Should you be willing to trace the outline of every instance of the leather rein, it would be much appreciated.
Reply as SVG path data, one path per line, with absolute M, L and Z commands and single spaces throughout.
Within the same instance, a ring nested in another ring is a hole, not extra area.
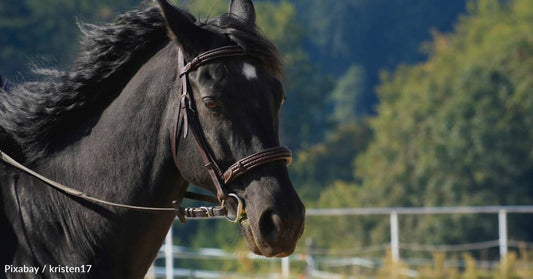
M 216 197 L 185 191 L 184 198 L 211 203 L 221 203 L 216 206 L 188 207 L 182 208 L 179 201 L 172 201 L 174 207 L 149 207 L 129 205 L 111 202 L 96 198 L 47 178 L 35 172 L 21 164 L 0 150 L 0 159 L 18 169 L 36 178 L 52 187 L 65 193 L 94 203 L 145 212 L 175 212 L 180 222 L 185 223 L 187 219 L 198 218 L 217 218 L 224 217 L 231 222 L 237 223 L 246 218 L 244 201 L 234 193 L 227 193 L 224 186 L 261 165 L 276 161 L 285 161 L 288 166 L 292 160 L 292 153 L 287 147 L 277 147 L 269 148 L 243 158 L 239 160 L 223 172 L 217 163 L 214 155 L 200 125 L 197 114 L 192 106 L 192 97 L 188 89 L 188 74 L 201 66 L 219 58 L 249 55 L 241 47 L 234 45 L 230 45 L 207 51 L 202 53 L 186 64 L 181 47 L 178 52 L 178 69 L 182 90 L 179 100 L 178 117 L 171 138 L 171 149 L 174 162 L 178 170 L 177 148 L 180 130 L 183 132 L 183 138 L 187 137 L 189 129 L 192 133 L 198 150 L 216 190 Z M 235 212 L 228 210 L 227 205 L 232 199 L 235 206 Z

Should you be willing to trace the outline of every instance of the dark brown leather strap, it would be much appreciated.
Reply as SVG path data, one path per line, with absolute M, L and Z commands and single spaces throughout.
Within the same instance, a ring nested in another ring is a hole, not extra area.
M 275 161 L 285 160 L 287 165 L 291 164 L 292 158 L 292 153 L 288 148 L 284 147 L 273 147 L 246 157 L 238 161 L 231 166 L 224 172 L 223 177 L 225 184 L 232 182 L 232 181 L 253 169 L 258 167 L 264 164 Z
M 211 61 L 217 59 L 224 57 L 237 56 L 246 56 L 247 54 L 240 46 L 234 45 L 226 46 L 214 49 L 203 53 L 194 58 L 191 62 L 187 63 L 180 71 L 180 77 L 194 70 L 199 66 Z
M 179 169 L 179 165 L 177 159 L 177 141 L 179 132 L 184 122 L 188 122 L 182 120 L 183 115 L 182 114 L 183 103 L 186 96 L 182 93 L 180 96 L 176 115 L 177 115 L 171 139 L 171 150 L 175 166 Z M 184 66 L 184 61 L 183 52 L 179 48 L 178 55 L 178 73 Z M 182 92 L 187 92 L 187 88 L 182 88 L 187 86 L 187 80 L 179 74 L 178 78 L 182 80 L 181 81 Z M 184 135 L 186 135 L 188 131 L 184 131 Z
M 204 162 L 204 166 L 207 170 L 216 189 L 217 193 L 217 197 L 220 202 L 225 199 L 226 195 L 223 190 L 221 180 L 218 178 L 221 177 L 222 173 L 216 162 L 209 146 L 205 140 L 202 132 L 198 126 L 196 118 L 191 118 L 192 109 L 188 108 L 185 113 L 188 115 L 190 128 L 195 140 L 196 145 L 199 152 Z

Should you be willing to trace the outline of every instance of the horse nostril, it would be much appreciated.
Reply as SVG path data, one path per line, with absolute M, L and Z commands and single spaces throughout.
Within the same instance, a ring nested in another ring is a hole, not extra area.
M 281 226 L 282 222 L 281 217 L 277 214 L 273 213 L 269 210 L 262 214 L 259 225 L 260 231 L 262 235 L 265 239 L 271 240 L 275 240 L 278 236 L 281 230 Z

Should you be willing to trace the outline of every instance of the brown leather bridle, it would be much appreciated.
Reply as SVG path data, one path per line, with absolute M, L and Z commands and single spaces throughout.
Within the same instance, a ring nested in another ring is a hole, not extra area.
M 272 147 L 248 156 L 238 160 L 226 170 L 222 171 L 215 158 L 208 142 L 201 128 L 197 114 L 191 104 L 193 103 L 191 94 L 188 88 L 188 74 L 196 69 L 200 66 L 220 58 L 249 55 L 242 48 L 236 45 L 231 45 L 218 48 L 204 52 L 192 59 L 189 63 L 185 64 L 185 58 L 181 47 L 178 51 L 178 71 L 182 89 L 179 100 L 178 115 L 171 141 L 171 149 L 175 165 L 179 168 L 177 156 L 177 148 L 180 130 L 183 132 L 183 137 L 186 138 L 189 130 L 192 132 L 198 150 L 201 155 L 204 165 L 207 170 L 215 188 L 218 201 L 222 203 L 221 207 L 177 208 L 176 212 L 179 219 L 184 222 L 185 218 L 206 217 L 216 216 L 220 214 L 226 215 L 229 213 L 224 211 L 224 204 L 229 196 L 237 200 L 237 212 L 231 221 L 238 222 L 244 215 L 244 204 L 241 198 L 234 193 L 226 194 L 225 186 L 254 169 L 264 164 L 276 161 L 285 161 L 288 166 L 292 160 L 292 153 L 287 147 Z M 185 197 L 191 199 L 206 201 L 213 201 L 208 197 L 190 192 L 186 192 Z
M 283 160 L 289 165 L 292 159 L 292 152 L 287 147 L 272 147 L 238 160 L 225 171 L 223 172 L 217 163 L 207 140 L 204 135 L 195 111 L 191 106 L 192 98 L 188 89 L 188 73 L 207 63 L 219 58 L 248 55 L 240 46 L 226 46 L 202 53 L 186 64 L 184 58 L 182 50 L 179 50 L 178 67 L 182 88 L 179 104 L 177 121 L 171 137 L 171 147 L 174 163 L 178 168 L 177 147 L 179 131 L 182 130 L 185 139 L 190 128 L 194 137 L 198 149 L 217 192 L 217 198 L 192 192 L 185 192 L 185 198 L 214 203 L 221 202 L 219 206 L 205 207 L 192 207 L 182 208 L 179 201 L 173 201 L 174 208 L 150 207 L 130 205 L 112 202 L 93 197 L 45 177 L 26 167 L 9 156 L 0 149 L 0 160 L 38 179 L 52 187 L 65 193 L 91 202 L 120 208 L 146 212 L 165 212 L 174 211 L 179 219 L 183 223 L 189 218 L 225 217 L 230 221 L 236 223 L 245 218 L 245 207 L 244 202 L 236 193 L 227 193 L 224 186 L 254 169 L 266 163 Z M 234 204 L 235 212 L 228 211 L 227 205 L 232 199 Z

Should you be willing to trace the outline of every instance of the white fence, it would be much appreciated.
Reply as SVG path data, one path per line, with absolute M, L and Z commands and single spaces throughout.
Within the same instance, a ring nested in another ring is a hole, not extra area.
M 414 245 L 409 246 L 410 250 L 442 250 L 455 251 L 489 248 L 499 246 L 500 257 L 504 258 L 508 251 L 509 245 L 517 246 L 515 242 L 509 242 L 507 235 L 507 213 L 533 213 L 533 206 L 463 206 L 461 207 L 420 207 L 402 208 L 352 208 L 330 209 L 308 209 L 306 215 L 310 217 L 315 216 L 338 216 L 371 215 L 388 215 L 390 219 L 390 247 L 393 260 L 398 261 L 400 257 L 400 248 L 407 248 L 399 242 L 399 233 L 398 220 L 400 215 L 413 215 L 462 214 L 498 214 L 498 227 L 499 237 L 497 241 L 491 241 L 466 245 L 459 247 L 451 245 L 445 246 Z M 165 259 L 165 269 L 158 267 L 153 267 L 153 277 L 160 278 L 164 277 L 169 278 L 181 277 L 198 278 L 217 278 L 226 277 L 239 278 L 239 274 L 230 274 L 211 271 L 192 270 L 175 268 L 173 264 L 174 256 L 186 254 L 188 248 L 172 246 L 172 228 L 168 234 L 162 249 Z M 203 255 L 203 257 L 220 257 L 226 259 L 236 258 L 236 256 L 218 249 L 201 249 L 190 254 Z M 308 272 L 314 278 L 336 278 L 335 274 L 321 272 L 314 268 L 314 259 L 309 255 L 304 259 L 295 259 L 306 261 L 309 268 Z M 366 259 L 358 258 L 333 259 L 335 265 L 346 264 L 365 266 L 372 266 L 376 264 Z M 264 278 L 289 278 L 289 258 L 282 259 L 267 259 L 281 261 L 281 274 L 266 274 Z M 266 260 L 267 258 L 250 255 L 249 258 Z M 385 249 L 381 245 L 378 249 Z

